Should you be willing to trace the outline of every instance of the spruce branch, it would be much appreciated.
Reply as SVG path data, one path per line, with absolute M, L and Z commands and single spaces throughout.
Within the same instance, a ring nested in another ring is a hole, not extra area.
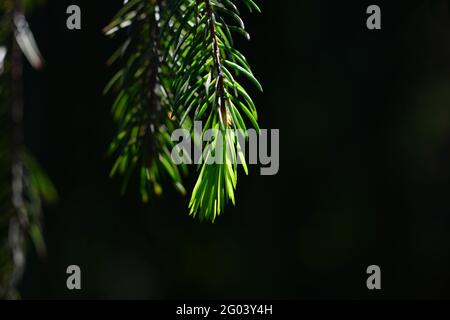
M 113 117 L 117 125 L 117 133 L 110 146 L 109 153 L 117 158 L 110 175 L 114 176 L 118 173 L 124 176 L 123 192 L 134 171 L 138 171 L 141 197 L 144 202 L 148 202 L 153 194 L 159 195 L 163 191 L 160 182 L 161 176 L 165 175 L 170 177 L 175 187 L 180 193 L 184 194 L 185 190 L 182 184 L 182 176 L 186 171 L 185 167 L 179 168 L 171 162 L 171 150 L 175 145 L 170 138 L 170 133 L 174 127 L 167 101 L 167 95 L 162 85 L 165 75 L 161 63 L 160 49 L 163 44 L 160 35 L 160 17 L 166 1 L 156 0 L 150 1 L 132 0 L 125 3 L 114 19 L 105 29 L 106 35 L 115 36 L 122 31 L 126 32 L 124 42 L 110 60 L 110 64 L 119 61 L 124 63 L 124 67 L 119 70 L 108 85 L 105 92 L 113 89 L 116 93 L 116 99 L 112 109 Z
M 25 266 L 25 250 L 27 234 L 32 240 L 39 254 L 45 255 L 45 247 L 42 235 L 41 219 L 42 211 L 42 202 L 52 202 L 56 200 L 56 192 L 52 184 L 26 148 L 24 137 L 24 125 L 23 121 L 24 109 L 23 86 L 23 56 L 27 57 L 31 65 L 37 68 L 41 67 L 43 63 L 32 34 L 25 19 L 24 4 L 21 0 L 6 0 L 0 4 L 0 132 L 0 259 L 0 297 L 11 298 L 16 297 L 15 286 L 20 279 Z M 27 0 L 27 6 L 32 3 Z
M 176 128 L 187 128 L 195 136 L 193 121 L 203 121 L 203 131 L 200 138 L 196 142 L 205 150 L 202 156 L 203 164 L 199 167 L 200 172 L 189 203 L 190 214 L 203 220 L 214 221 L 224 210 L 226 203 L 231 201 L 234 205 L 239 163 L 247 171 L 242 142 L 235 133 L 227 129 L 233 129 L 245 132 L 248 124 L 258 130 L 256 107 L 243 85 L 237 79 L 242 76 L 250 80 L 262 91 L 261 85 L 255 77 L 244 55 L 234 48 L 232 34 L 236 33 L 249 38 L 238 9 L 238 3 L 245 5 L 251 11 L 260 11 L 257 5 L 251 0 L 187 0 L 157 1 L 131 0 L 126 3 L 106 30 L 107 34 L 115 34 L 120 30 L 126 30 L 128 35 L 124 44 L 114 56 L 129 59 L 124 68 L 113 79 L 107 89 L 115 86 L 119 92 L 113 112 L 121 105 L 120 117 L 115 115 L 118 122 L 120 139 L 116 138 L 112 145 L 112 150 L 120 152 L 115 166 L 122 168 L 122 173 L 129 172 L 130 168 L 128 148 L 133 125 L 127 126 L 127 118 L 142 117 L 144 113 L 138 102 L 130 101 L 126 81 L 126 74 L 136 85 L 132 88 L 141 92 L 153 91 L 152 87 L 142 85 L 147 64 L 151 61 L 151 57 L 145 55 L 145 50 L 152 48 L 148 41 L 156 41 L 159 47 L 153 54 L 159 57 L 158 73 L 161 110 L 152 108 L 150 116 L 163 118 L 168 135 Z M 135 159 L 141 159 L 141 154 L 147 150 L 151 150 L 154 158 L 161 152 L 161 145 L 155 150 L 151 149 L 149 143 L 145 141 L 145 130 L 137 130 L 143 134 L 132 139 L 133 145 L 139 145 L 139 152 L 133 154 Z M 156 25 L 159 29 L 159 37 L 155 34 L 141 36 L 137 29 L 140 24 L 144 24 L 151 28 Z M 205 139 L 205 133 L 210 129 L 217 129 L 221 134 L 219 139 Z M 136 60 L 140 62 L 130 74 L 129 70 L 130 60 Z M 170 157 L 166 157 L 168 167 L 173 171 L 177 170 Z M 150 132 L 150 139 L 157 140 L 161 132 Z M 156 7 L 159 19 L 148 19 L 150 15 L 155 15 Z M 159 179 L 150 179 L 153 184 L 159 183 Z M 219 147 L 220 151 L 221 159 L 217 157 L 216 152 Z M 174 147 L 169 142 L 163 147 Z M 177 178 L 173 182 L 182 183 Z M 119 140 L 123 142 L 119 148 Z M 141 163 L 141 168 L 147 165 Z
M 261 90 L 261 85 L 255 77 L 246 59 L 233 45 L 232 33 L 236 32 L 249 38 L 237 7 L 234 1 L 206 0 L 197 1 L 184 1 L 178 8 L 179 21 L 174 23 L 176 32 L 170 34 L 182 34 L 179 38 L 183 39 L 176 49 L 173 65 L 176 76 L 172 90 L 176 98 L 173 108 L 183 120 L 189 115 L 196 121 L 203 121 L 203 133 L 210 129 L 220 130 L 220 140 L 212 139 L 203 144 L 204 153 L 203 158 L 204 162 L 200 169 L 199 177 L 193 190 L 189 206 L 191 215 L 213 221 L 222 213 L 227 202 L 235 203 L 235 191 L 237 186 L 238 162 L 242 164 L 247 174 L 247 168 L 241 143 L 236 134 L 227 129 L 234 129 L 244 133 L 247 129 L 243 114 L 247 117 L 252 126 L 259 130 L 255 105 L 247 92 L 237 79 L 241 75 L 245 76 Z M 241 1 L 248 7 L 259 11 L 258 7 L 251 1 Z

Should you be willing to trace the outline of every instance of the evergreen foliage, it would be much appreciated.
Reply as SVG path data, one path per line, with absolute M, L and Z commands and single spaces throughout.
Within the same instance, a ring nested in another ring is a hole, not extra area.
M 29 0 L 23 2 L 19 0 L 3 0 L 0 4 L 0 298 L 15 298 L 16 294 L 14 288 L 24 269 L 26 240 L 30 236 L 37 250 L 42 255 L 46 253 L 41 228 L 41 214 L 42 202 L 53 202 L 56 198 L 56 192 L 53 186 L 36 161 L 27 149 L 24 140 L 24 130 L 23 121 L 24 105 L 22 77 L 23 67 L 22 63 L 23 55 L 27 57 L 30 64 L 37 68 L 41 67 L 43 63 L 38 49 L 24 16 L 24 10 L 34 4 Z
M 169 176 L 176 188 L 183 193 L 182 177 L 187 168 L 174 166 L 170 153 L 173 147 L 170 137 L 172 131 L 177 128 L 186 128 L 195 136 L 193 121 L 202 121 L 203 127 L 202 137 L 195 142 L 202 143 L 203 164 L 198 167 L 199 175 L 189 203 L 190 214 L 203 220 L 214 221 L 224 210 L 227 202 L 235 203 L 239 162 L 247 174 L 247 166 L 238 137 L 230 129 L 245 131 L 247 126 L 259 129 L 256 107 L 241 81 L 246 78 L 262 91 L 262 87 L 254 75 L 246 58 L 234 47 L 233 36 L 237 34 L 250 39 L 240 15 L 240 6 L 260 13 L 259 7 L 251 0 L 131 0 L 126 2 L 105 31 L 109 35 L 124 34 L 125 40 L 110 61 L 117 62 L 122 66 L 105 90 L 115 89 L 116 99 L 112 109 L 113 117 L 117 124 L 117 133 L 111 145 L 110 152 L 117 158 L 111 174 L 123 174 L 126 185 L 135 170 L 139 173 L 142 199 L 147 202 L 152 194 L 159 194 L 161 190 L 161 176 Z M 203 135 L 207 129 L 218 129 L 223 139 L 204 139 Z M 215 153 L 216 147 L 223 148 L 221 164 L 211 160 L 218 157 Z

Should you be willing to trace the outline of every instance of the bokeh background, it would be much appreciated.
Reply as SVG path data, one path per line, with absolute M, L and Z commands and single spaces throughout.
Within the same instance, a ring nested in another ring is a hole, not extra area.
M 253 41 L 239 43 L 265 88 L 264 94 L 254 93 L 263 127 L 281 129 L 281 167 L 277 177 L 258 176 L 258 167 L 252 168 L 250 177 L 240 176 L 236 208 L 230 207 L 214 225 L 198 222 L 187 215 L 187 198 L 180 197 L 168 187 L 161 198 L 148 205 L 140 204 L 137 189 L 133 186 L 124 197 L 120 197 L 120 180 L 110 180 L 108 175 L 112 162 L 105 155 L 114 128 L 108 112 L 113 98 L 102 96 L 102 90 L 113 70 L 107 68 L 105 62 L 119 42 L 103 37 L 101 30 L 121 5 L 121 0 L 49 0 L 47 6 L 35 10 L 30 22 L 47 62 L 45 70 L 37 74 L 28 67 L 26 74 L 26 140 L 57 186 L 60 196 L 59 204 L 45 210 L 45 233 L 49 258 L 41 260 L 30 250 L 27 270 L 20 289 L 24 299 L 42 298 L 87 299 L 284 298 L 450 298 L 450 23 L 448 0 L 372 1 L 292 0 L 262 2 L 263 15 L 244 15 Z M 82 292 L 72 292 L 66 289 L 66 266 L 77 263 L 82 269 Z M 372 292 L 366 289 L 366 267 L 372 264 L 380 265 L 382 272 L 382 291 Z M 82 8 L 82 31 L 66 30 L 66 7 L 75 3 Z M 372 3 L 382 7 L 382 31 L 366 30 L 366 9 Z

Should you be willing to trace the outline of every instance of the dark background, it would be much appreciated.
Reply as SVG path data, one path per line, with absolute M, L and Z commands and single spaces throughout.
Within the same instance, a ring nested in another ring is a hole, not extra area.
M 120 180 L 107 178 L 112 161 L 104 155 L 114 131 L 109 111 L 113 98 L 102 96 L 102 90 L 113 70 L 107 68 L 105 62 L 119 42 L 103 37 L 101 31 L 121 5 L 121 0 L 49 1 L 47 6 L 34 12 L 30 22 L 47 62 L 45 70 L 39 74 L 28 68 L 26 74 L 27 142 L 57 186 L 60 196 L 59 204 L 45 210 L 45 233 L 49 256 L 43 262 L 30 250 L 28 267 L 20 290 L 24 298 L 415 298 L 450 298 L 450 187 L 450 20 L 447 1 L 342 1 L 322 0 L 262 1 L 263 14 L 244 16 L 253 41 L 239 43 L 265 88 L 264 94 L 253 93 L 264 128 L 279 128 L 281 133 L 281 166 L 278 176 L 260 176 L 256 166 L 249 177 L 241 175 L 238 185 L 237 208 L 228 207 L 225 214 L 213 225 L 194 220 L 187 215 L 188 198 L 182 198 L 167 187 L 163 196 L 149 205 L 140 204 L 137 188 L 133 186 L 124 197 L 120 197 Z M 73 263 L 82 268 L 82 292 L 71 292 L 66 289 L 66 267 Z M 372 264 L 380 265 L 382 272 L 382 291 L 374 292 L 366 289 L 366 267 Z M 76 3 L 82 8 L 82 31 L 66 30 L 66 7 Z M 366 27 L 366 7 L 377 3 L 382 9 L 382 31 L 369 31 Z

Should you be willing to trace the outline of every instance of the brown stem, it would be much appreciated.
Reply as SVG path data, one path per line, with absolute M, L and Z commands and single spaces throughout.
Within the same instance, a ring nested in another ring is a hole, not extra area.
M 154 12 L 151 13 L 149 24 L 150 22 L 151 27 L 149 36 L 152 49 L 150 53 L 150 64 L 144 82 L 144 86 L 146 89 L 145 94 L 145 100 L 148 105 L 147 112 L 148 121 L 145 122 L 145 139 L 147 144 L 150 148 L 150 154 L 148 154 L 144 160 L 148 165 L 152 164 L 147 162 L 153 160 L 157 149 L 155 136 L 156 136 L 160 121 L 161 110 L 162 108 L 160 98 L 157 93 L 159 85 L 159 68 L 160 60 L 159 62 L 160 50 L 159 46 L 160 40 L 160 28 L 156 10 L 162 10 L 162 0 L 153 0 L 152 3 Z
M 217 80 L 217 86 L 219 93 L 219 104 L 221 120 L 224 125 L 227 124 L 227 115 L 225 103 L 224 75 L 222 61 L 220 53 L 219 42 L 217 37 L 217 33 L 215 25 L 216 20 L 214 12 L 211 5 L 210 0 L 204 0 L 207 14 L 209 19 L 209 28 L 213 43 L 213 48 L 214 62 L 218 79 Z
M 11 188 L 12 196 L 11 200 L 15 213 L 9 220 L 7 243 L 10 251 L 12 268 L 8 281 L 6 292 L 0 292 L 0 294 L 5 294 L 7 298 L 13 299 L 16 297 L 15 290 L 16 285 L 22 276 L 25 267 L 24 242 L 24 228 L 27 224 L 27 218 L 24 195 L 23 173 L 24 133 L 23 115 L 24 111 L 23 90 L 23 63 L 21 50 L 12 33 L 11 45 L 10 64 L 10 94 L 9 98 L 10 104 L 11 128 L 11 144 L 10 148 L 11 172 Z M 15 29 L 14 18 L 23 14 L 22 4 L 22 0 L 14 0 L 14 4 L 9 16 L 11 27 L 14 33 Z

